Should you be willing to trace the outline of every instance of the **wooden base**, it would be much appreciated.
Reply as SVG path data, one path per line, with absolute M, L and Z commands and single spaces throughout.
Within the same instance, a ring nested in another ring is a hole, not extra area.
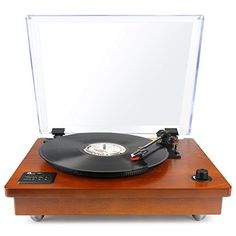
M 221 206 L 222 200 L 221 198 L 193 199 L 184 198 L 162 199 L 157 198 L 149 199 L 150 198 L 140 199 L 135 198 L 131 199 L 126 198 L 124 199 L 119 199 L 111 198 L 98 200 L 96 199 L 81 199 L 77 198 L 15 198 L 15 213 L 18 215 L 165 215 L 163 214 L 172 215 L 187 214 L 191 215 L 196 214 L 221 214 Z
M 6 196 L 14 198 L 15 206 L 15 213 L 18 215 L 161 215 L 168 215 L 185 214 L 196 215 L 217 214 L 221 214 L 222 198 L 230 195 L 231 191 L 230 185 L 198 146 L 193 139 L 186 139 L 180 140 L 178 148 L 182 155 L 182 158 L 177 160 L 170 159 L 165 162 L 151 171 L 142 175 L 137 176 L 113 179 L 96 179 L 70 175 L 57 170 L 40 158 L 38 150 L 44 139 L 38 139 L 23 161 L 8 182 L 5 187 Z M 21 175 L 27 171 L 36 171 L 57 172 L 57 176 L 54 184 L 18 184 L 17 182 Z M 214 179 L 210 182 L 194 182 L 191 177 L 198 168 L 203 168 L 208 169 L 210 176 Z

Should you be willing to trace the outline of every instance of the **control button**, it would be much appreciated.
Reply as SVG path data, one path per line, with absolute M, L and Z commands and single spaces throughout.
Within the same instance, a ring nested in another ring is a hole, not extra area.
M 208 170 L 206 169 L 197 169 L 196 172 L 196 174 L 192 176 L 192 178 L 194 181 L 203 182 L 208 182 L 212 180 L 212 176 L 211 178 L 208 174 Z

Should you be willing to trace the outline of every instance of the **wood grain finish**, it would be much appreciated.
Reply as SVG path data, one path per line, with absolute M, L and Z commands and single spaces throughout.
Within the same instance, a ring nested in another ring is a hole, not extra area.
M 220 214 L 222 198 L 230 195 L 231 191 L 231 186 L 203 152 L 193 139 L 186 139 L 180 140 L 178 148 L 182 155 L 182 158 L 177 160 L 170 159 L 154 169 L 144 174 L 137 176 L 113 179 L 102 179 L 88 178 L 70 175 L 57 170 L 44 161 L 38 154 L 38 150 L 44 139 L 38 139 L 6 185 L 5 190 L 6 196 L 15 198 L 15 206 L 16 214 L 27 214 L 25 215 L 44 214 L 56 215 L 71 214 Z M 49 171 L 57 172 L 57 176 L 54 183 L 46 185 L 40 184 L 18 184 L 17 182 L 24 171 Z M 203 183 L 193 181 L 191 177 L 198 168 L 206 168 L 213 179 L 211 182 Z
M 135 198 L 132 199 L 128 198 L 106 198 L 100 199 L 92 198 L 94 199 L 66 198 L 25 198 L 15 198 L 15 213 L 18 215 L 159 215 L 166 214 L 170 215 L 183 214 L 220 214 L 221 210 L 221 206 L 222 198 L 206 198 L 202 199 L 198 198 L 157 198 L 141 198 L 143 199 Z

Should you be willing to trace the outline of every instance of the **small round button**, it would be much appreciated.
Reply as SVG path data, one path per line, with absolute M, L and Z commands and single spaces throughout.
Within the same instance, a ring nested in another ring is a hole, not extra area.
M 198 169 L 197 168 L 196 173 L 193 177 L 192 175 L 192 179 L 195 181 L 202 182 L 207 182 L 212 180 L 212 179 L 208 174 L 208 170 L 204 169 Z

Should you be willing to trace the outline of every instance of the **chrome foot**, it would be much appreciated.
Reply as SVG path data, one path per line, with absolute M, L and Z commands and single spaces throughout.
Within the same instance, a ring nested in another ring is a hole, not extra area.
M 195 219 L 193 220 L 199 221 L 203 220 L 206 216 L 207 215 L 193 215 L 191 216 Z
M 42 220 L 44 217 L 44 215 L 32 215 L 34 216 L 30 216 L 33 221 L 38 222 L 42 221 Z

